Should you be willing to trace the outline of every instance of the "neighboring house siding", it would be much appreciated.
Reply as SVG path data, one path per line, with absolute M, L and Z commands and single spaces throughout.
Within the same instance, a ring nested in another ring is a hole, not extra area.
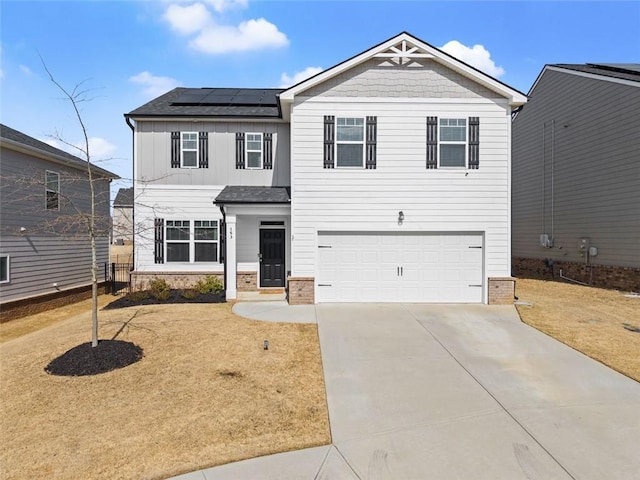
M 336 97 L 423 98 L 489 98 L 497 96 L 493 92 L 465 77 L 433 61 L 422 60 L 419 67 L 416 61 L 410 66 L 380 66 L 381 59 L 372 59 L 330 79 L 320 85 L 311 88 L 303 93 L 304 96 Z
M 139 160 L 136 180 L 158 185 L 247 185 L 270 186 L 288 186 L 290 181 L 289 124 L 277 122 L 182 122 L 138 121 L 136 128 L 136 156 Z M 208 131 L 209 164 L 208 168 L 171 168 L 171 131 L 192 132 Z M 273 169 L 236 169 L 236 132 L 272 133 Z
M 292 228 L 294 257 L 292 277 L 313 277 L 316 272 L 318 231 L 374 231 L 485 232 L 485 277 L 510 275 L 510 221 L 509 200 L 510 110 L 506 102 L 493 99 L 451 99 L 447 102 L 415 99 L 372 98 L 364 91 L 361 97 L 348 102 L 321 97 L 300 99 L 294 104 L 292 116 Z M 377 166 L 375 170 L 356 169 L 323 169 L 323 115 L 347 116 L 377 116 Z M 464 118 L 480 116 L 480 168 L 476 170 L 438 168 L 434 170 L 426 170 L 426 119 L 429 115 L 447 118 Z M 405 221 L 398 225 L 398 211 L 404 211 Z M 407 69 L 398 68 L 398 76 L 404 75 Z
M 161 218 L 165 220 L 221 220 L 222 216 L 218 207 L 212 204 L 216 197 L 222 190 L 224 186 L 168 186 L 142 185 L 135 183 L 135 200 L 136 222 L 137 226 L 135 234 L 135 270 L 142 272 L 222 271 L 223 267 L 221 263 L 168 263 L 156 264 L 154 260 L 154 218 Z
M 113 230 L 112 237 L 114 243 L 120 240 L 131 242 L 133 239 L 133 207 L 113 207 Z
M 91 284 L 91 247 L 86 225 L 76 209 L 88 214 L 91 205 L 89 183 L 85 172 L 8 149 L 2 148 L 2 160 L 0 178 L 0 252 L 10 256 L 10 282 L 0 284 L 0 295 L 2 303 L 34 296 L 58 292 L 54 283 L 62 290 Z M 96 178 L 96 210 L 98 218 L 97 259 L 99 267 L 98 280 L 104 281 L 103 266 L 108 260 L 108 245 L 110 223 L 109 208 L 109 180 Z M 60 210 L 45 210 L 45 170 L 60 173 Z
M 513 257 L 548 258 L 570 262 L 585 262 L 576 247 L 580 237 L 589 237 L 591 245 L 598 248 L 598 256 L 590 258 L 593 264 L 640 268 L 640 87 L 547 70 L 541 77 L 532 93 L 532 98 L 513 121 Z M 539 245 L 539 236 L 544 233 L 554 237 L 554 248 L 544 248 Z

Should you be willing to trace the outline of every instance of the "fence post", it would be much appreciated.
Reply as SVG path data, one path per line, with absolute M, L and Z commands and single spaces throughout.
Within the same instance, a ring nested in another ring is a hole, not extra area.
M 111 267 L 111 291 L 112 295 L 116 295 L 117 291 L 116 290 L 116 264 L 112 262 Z

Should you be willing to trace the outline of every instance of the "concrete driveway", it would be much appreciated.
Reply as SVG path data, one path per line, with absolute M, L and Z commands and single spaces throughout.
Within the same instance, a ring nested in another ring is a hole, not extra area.
M 294 479 L 624 479 L 639 478 L 640 463 L 640 384 L 521 323 L 514 307 L 477 305 L 316 305 L 315 309 L 322 351 L 333 445 L 254 459 L 185 475 L 182 479 L 229 479 L 233 478 Z

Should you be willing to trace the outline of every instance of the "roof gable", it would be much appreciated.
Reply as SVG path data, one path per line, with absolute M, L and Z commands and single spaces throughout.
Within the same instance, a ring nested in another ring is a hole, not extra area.
M 391 66 L 396 65 L 410 67 L 422 60 L 428 59 L 438 63 L 473 81 L 494 92 L 499 96 L 507 98 L 512 106 L 519 106 L 526 103 L 527 97 L 522 93 L 427 43 L 414 37 L 406 32 L 404 32 L 374 47 L 291 87 L 280 94 L 281 103 L 291 103 L 296 95 L 302 95 L 308 90 L 346 71 L 371 59 L 379 59 L 382 66 Z

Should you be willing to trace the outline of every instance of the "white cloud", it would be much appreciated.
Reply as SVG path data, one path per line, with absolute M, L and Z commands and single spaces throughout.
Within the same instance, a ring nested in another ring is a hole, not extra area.
M 93 162 L 93 160 L 107 157 L 114 153 L 117 147 L 105 139 L 98 137 L 89 137 L 89 152 Z M 80 158 L 85 159 L 83 151 L 85 148 L 84 141 L 80 141 L 68 144 L 50 137 L 39 140 L 51 146 L 67 152 Z
M 212 23 L 213 20 L 206 6 L 201 3 L 195 3 L 191 5 L 183 7 L 178 5 L 173 4 L 168 7 L 163 17 L 170 25 L 172 29 L 184 35 L 195 33 L 201 30 Z
M 472 47 L 468 47 L 464 45 L 456 40 L 452 40 L 440 48 L 447 53 L 457 58 L 494 77 L 499 77 L 504 74 L 504 70 L 501 66 L 496 66 L 495 62 L 491 59 L 491 54 L 483 45 L 477 44 Z
M 294 85 L 323 71 L 322 67 L 308 67 L 301 71 L 294 73 L 293 76 L 289 76 L 286 72 L 283 72 L 281 76 L 281 88 L 286 88 L 290 86 Z
M 28 76 L 32 76 L 33 74 L 32 70 L 28 67 L 24 65 L 19 65 L 19 69 L 26 75 Z
M 144 86 L 143 91 L 146 96 L 151 97 L 156 97 L 165 93 L 179 85 L 179 82 L 174 78 L 162 76 L 156 76 L 147 71 L 142 72 L 129 78 L 129 81 Z
M 192 36 L 189 45 L 194 50 L 208 54 L 222 54 L 234 52 L 251 51 L 282 47 L 288 45 L 289 41 L 286 35 L 278 30 L 277 26 L 262 18 L 245 21 L 237 25 L 226 25 L 214 18 L 213 12 L 220 13 L 232 7 L 246 7 L 248 0 L 205 0 L 185 6 L 174 3 L 168 6 L 163 16 L 172 29 L 180 34 Z

